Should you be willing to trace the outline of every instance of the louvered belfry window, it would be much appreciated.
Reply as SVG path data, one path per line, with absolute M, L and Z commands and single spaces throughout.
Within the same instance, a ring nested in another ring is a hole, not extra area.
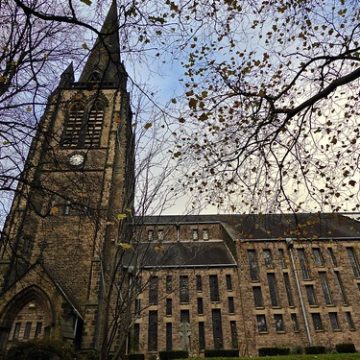
M 85 112 L 84 106 L 79 103 L 76 104 L 71 107 L 64 129 L 61 142 L 63 147 L 78 148 L 83 148 L 98 147 L 100 144 L 101 135 L 104 116 L 104 107 L 103 103 L 99 101 L 95 101 L 89 112 Z
M 86 125 L 86 129 L 84 139 L 84 147 L 95 147 L 99 146 L 100 142 L 102 127 L 104 115 L 104 108 L 102 102 L 95 102 L 93 106 L 90 111 L 88 120 Z
M 83 120 L 84 116 L 84 108 L 82 104 L 78 103 L 71 107 L 65 126 L 63 133 L 62 140 L 62 147 L 69 147 L 74 148 L 78 147 L 80 136 L 82 129 Z

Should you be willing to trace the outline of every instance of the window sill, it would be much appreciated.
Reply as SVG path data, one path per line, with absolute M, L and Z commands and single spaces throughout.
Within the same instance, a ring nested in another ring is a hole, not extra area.
M 266 308 L 263 306 L 258 306 L 254 308 L 257 310 L 262 310 Z
M 342 332 L 342 329 L 333 329 L 333 332 Z
M 325 331 L 324 329 L 318 329 L 320 330 L 315 330 L 316 333 L 326 332 Z
M 283 306 L 275 305 L 277 306 L 272 306 L 272 309 L 281 309 L 282 307 Z
M 329 308 L 333 307 L 337 307 L 336 306 L 335 304 L 326 304 L 326 307 L 331 307 Z
M 317 308 L 320 306 L 316 304 L 317 305 L 309 305 L 310 308 Z
M 270 332 L 266 331 L 259 331 L 259 333 L 258 331 L 259 335 L 266 335 Z
M 280 330 L 282 331 L 276 331 L 277 334 L 284 334 L 287 332 L 284 330 Z

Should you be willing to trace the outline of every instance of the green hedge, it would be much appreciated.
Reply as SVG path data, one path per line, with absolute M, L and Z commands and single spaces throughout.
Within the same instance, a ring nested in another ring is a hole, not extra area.
M 188 358 L 189 355 L 187 351 L 182 351 L 178 350 L 180 351 L 160 351 L 159 354 L 160 360 L 168 360 L 175 359 Z
M 5 360 L 47 360 L 58 359 L 59 357 L 63 360 L 73 360 L 75 355 L 74 351 L 70 345 L 59 341 L 49 340 L 38 340 L 34 341 L 30 341 L 21 343 L 14 344 L 14 346 L 9 349 L 5 357 Z
M 338 353 L 355 353 L 356 351 L 355 345 L 352 343 L 338 343 L 340 344 L 336 344 L 335 348 Z
M 262 347 L 264 348 L 259 348 L 259 356 L 270 356 L 285 355 L 289 355 L 290 353 L 290 348 L 276 347 Z
M 205 358 L 210 357 L 239 357 L 239 350 L 235 349 L 228 350 L 222 349 L 212 349 L 210 350 L 205 350 L 204 354 L 205 356 Z
M 323 346 L 307 346 L 309 347 L 305 347 L 305 353 L 308 354 L 325 354 L 326 352 L 326 348 Z
M 144 360 L 145 357 L 144 354 L 140 353 L 132 353 L 134 354 L 129 354 L 127 357 L 128 360 Z

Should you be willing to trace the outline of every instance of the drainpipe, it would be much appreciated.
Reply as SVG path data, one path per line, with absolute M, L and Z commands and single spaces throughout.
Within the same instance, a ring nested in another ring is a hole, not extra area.
M 293 252 L 293 240 L 287 237 L 286 241 L 287 245 L 290 255 L 292 268 L 295 278 L 296 285 L 299 298 L 303 317 L 304 319 L 305 328 L 308 341 L 310 347 L 312 344 L 312 340 L 309 325 L 306 311 L 302 294 L 299 280 L 295 265 L 294 257 Z

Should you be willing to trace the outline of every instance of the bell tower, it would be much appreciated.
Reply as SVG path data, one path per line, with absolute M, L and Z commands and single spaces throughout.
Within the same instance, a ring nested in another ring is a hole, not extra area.
M 108 262 L 105 258 L 122 235 L 124 224 L 132 214 L 134 186 L 134 165 L 133 142 L 129 96 L 126 90 L 126 72 L 120 58 L 117 11 L 114 0 L 78 82 L 74 82 L 74 74 L 72 64 L 62 74 L 58 87 L 51 95 L 30 150 L 12 207 L 6 222 L 0 250 L 0 346 L 8 346 L 13 341 L 28 338 L 46 336 L 76 342 L 83 350 L 95 348 L 101 336 L 101 328 L 98 308 L 104 285 L 104 275 Z M 44 320 L 36 319 L 34 311 L 28 320 L 24 320 L 31 309 L 36 309 Z

